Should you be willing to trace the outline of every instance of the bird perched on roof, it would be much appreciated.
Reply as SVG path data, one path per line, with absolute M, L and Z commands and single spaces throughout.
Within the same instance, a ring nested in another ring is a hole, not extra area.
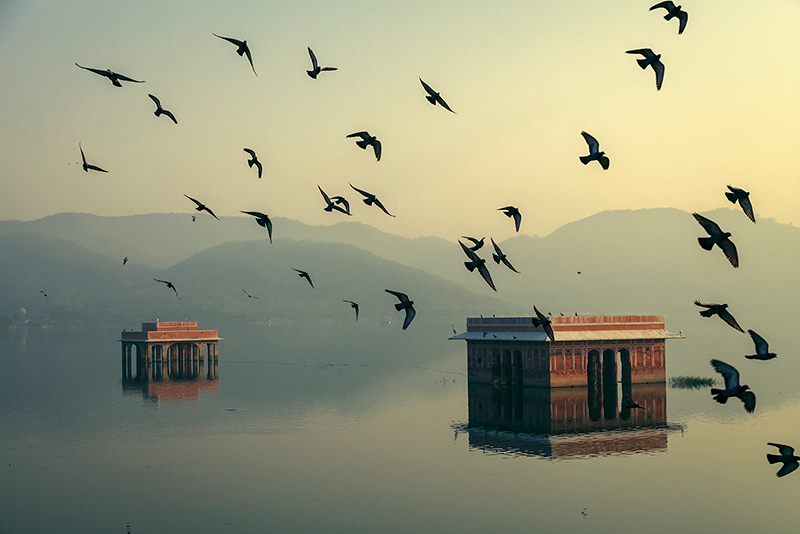
M 485 237 L 483 237 L 479 240 L 476 239 L 468 236 L 461 236 L 461 237 L 470 241 L 473 243 L 473 247 L 469 247 L 471 251 L 476 251 L 483 247 L 484 243 Z
M 583 130 L 581 133 L 589 147 L 589 155 L 579 157 L 579 160 L 585 165 L 592 161 L 598 161 L 604 170 L 608 170 L 610 162 L 609 157 L 605 156 L 605 152 L 599 150 L 599 142 L 592 136 Z
M 255 220 L 259 226 L 266 228 L 268 232 L 270 243 L 272 243 L 272 231 L 273 225 L 271 220 L 268 215 L 260 212 L 254 211 L 241 211 L 241 213 L 247 214 L 255 217 Z
M 335 204 L 321 188 L 319 185 L 318 188 L 322 195 L 326 203 L 326 208 L 325 206 L 324 211 L 329 212 L 336 210 L 346 214 L 350 216 L 349 209 L 348 205 L 348 211 Z
M 312 50 L 308 46 L 308 50 L 312 63 L 312 70 L 306 72 L 312 79 L 316 79 L 319 73 L 325 71 L 335 71 L 338 69 L 335 67 L 319 67 L 316 57 Z
M 495 251 L 492 255 L 494 261 L 499 265 L 501 262 L 505 265 L 511 270 L 516 273 L 518 272 L 511 264 L 505 255 L 497 244 L 496 244 L 491 237 L 490 239 Z
M 347 300 L 343 300 L 343 302 L 348 302 L 355 311 L 355 320 L 358 321 L 359 309 L 359 305 L 356 303 L 352 301 Z
M 729 238 L 732 235 L 728 232 L 723 232 L 719 226 L 713 221 L 694 212 L 693 216 L 709 235 L 709 237 L 702 237 L 698 238 L 698 242 L 703 249 L 710 251 L 715 244 L 722 250 L 726 257 L 734 268 L 738 268 L 739 264 L 737 249 L 733 243 Z
M 108 78 L 115 87 L 122 87 L 120 81 L 130 82 L 135 83 L 146 83 L 143 81 L 139 81 L 120 74 L 115 72 L 110 69 L 103 70 L 85 67 L 75 63 L 79 68 L 90 71 L 101 76 Z
M 309 274 L 306 272 L 298 269 L 292 268 L 294 270 L 299 273 L 298 276 L 302 278 L 305 278 L 311 286 L 313 288 L 314 288 L 313 283 Z
M 88 173 L 89 169 L 101 172 L 107 173 L 108 171 L 94 165 L 88 164 L 85 157 L 81 144 L 79 142 L 79 148 L 81 153 L 82 161 L 82 167 L 84 171 Z
M 123 266 L 129 261 L 127 255 L 124 259 L 123 257 Z
M 216 219 L 219 220 L 217 216 L 213 213 L 213 211 L 206 206 L 204 204 L 193 198 L 188 196 L 189 195 L 184 194 L 184 197 L 185 196 L 196 204 L 196 208 L 194 208 L 198 211 L 205 211 L 207 212 Z
M 780 462 L 784 464 L 775 475 L 778 477 L 782 477 L 789 474 L 797 469 L 800 465 L 800 457 L 794 454 L 794 448 L 787 445 L 772 443 L 768 443 L 769 446 L 777 447 L 779 451 L 780 455 L 768 454 L 766 455 L 770 464 L 772 464 Z
M 157 108 L 154 113 L 155 116 L 158 117 L 162 115 L 162 114 L 168 117 L 176 124 L 179 124 L 172 112 L 163 108 L 158 98 L 151 94 L 147 94 L 153 101 L 156 104 Z
M 743 333 L 744 332 L 735 319 L 727 310 L 728 304 L 704 304 L 695 299 L 694 304 L 700 307 L 708 308 L 699 312 L 701 316 L 708 318 L 716 314 L 722 320 L 735 329 Z
M 251 53 L 246 40 L 242 41 L 235 39 L 221 36 L 211 33 L 215 36 L 219 38 L 227 41 L 233 44 L 238 47 L 236 52 L 240 56 L 246 55 L 248 60 L 255 75 L 258 76 L 253 65 Z
M 656 76 L 656 84 L 657 90 L 660 90 L 663 82 L 665 68 L 663 64 L 660 60 L 661 56 L 660 54 L 655 54 L 649 47 L 644 49 L 638 49 L 626 51 L 626 53 L 633 54 L 640 54 L 644 56 L 643 58 L 637 60 L 637 62 L 642 69 L 646 69 L 650 65 L 653 69 Z
M 679 35 L 682 34 L 688 21 L 688 13 L 682 9 L 680 5 L 676 6 L 672 1 L 668 0 L 654 5 L 650 8 L 650 11 L 660 8 L 664 8 L 668 13 L 663 18 L 668 21 L 673 18 L 677 17 L 679 21 Z
M 723 376 L 725 383 L 725 389 L 712 388 L 711 393 L 716 401 L 721 404 L 725 404 L 730 397 L 738 397 L 743 403 L 747 413 L 753 413 L 756 402 L 756 398 L 753 392 L 749 390 L 749 386 L 745 385 L 740 385 L 740 379 L 739 372 L 731 365 L 713 358 L 710 362 L 715 371 L 719 373 Z
M 376 137 L 371 135 L 366 131 L 361 131 L 350 134 L 346 136 L 347 138 L 360 137 L 361 141 L 356 141 L 357 146 L 365 150 L 368 146 L 372 146 L 377 160 L 379 162 L 381 158 L 382 148 L 381 142 Z
M 406 294 L 386 289 L 385 291 L 397 297 L 400 302 L 395 304 L 396 311 L 405 310 L 406 315 L 402 327 L 403 331 L 408 328 L 415 316 L 416 312 L 413 306 L 414 302 L 410 300 Z
M 425 97 L 434 107 L 437 103 L 444 108 L 453 113 L 455 113 L 447 104 L 438 92 L 435 91 L 427 84 L 420 78 L 420 81 L 425 90 L 429 94 Z
M 262 176 L 262 164 L 258 160 L 256 154 L 253 150 L 248 148 L 242 149 L 252 157 L 248 161 L 248 165 L 251 169 L 255 164 L 258 171 L 258 178 L 260 179 Z
M 555 342 L 554 333 L 552 329 L 551 321 L 534 306 L 534 311 L 537 317 L 532 317 L 532 324 L 537 327 L 541 326 L 544 330 L 551 341 L 551 342 Z
M 496 289 L 488 269 L 485 264 L 486 260 L 478 257 L 476 253 L 467 247 L 459 240 L 460 245 L 465 254 L 469 257 L 470 261 L 468 262 L 464 262 L 465 267 L 472 273 L 477 268 L 481 276 L 492 289 L 496 291 Z
M 756 354 L 752 355 L 746 355 L 746 359 L 769 360 L 777 357 L 777 354 L 769 352 L 769 347 L 766 340 L 750 328 L 748 331 L 755 345 Z
M 174 284 L 166 280 L 154 279 L 155 281 L 166 284 L 166 286 L 174 291 L 176 295 L 176 297 L 180 299 L 180 297 Z
M 515 228 L 518 233 L 521 222 L 522 217 L 517 207 L 511 206 L 506 206 L 497 210 L 499 211 L 503 211 L 506 216 L 513 219 L 515 223 Z
M 752 222 L 756 222 L 752 206 L 749 197 L 749 192 L 730 186 L 732 185 L 726 185 L 731 192 L 725 192 L 725 196 L 730 202 L 734 204 L 738 201 L 740 206 L 745 214 Z
M 355 187 L 350 184 L 351 188 L 358 192 L 365 197 L 362 201 L 367 205 L 370 206 L 374 205 L 381 209 L 383 212 L 392 217 L 396 217 L 389 212 L 378 199 L 375 195 L 362 190 Z
M 247 291 L 243 289 L 243 291 L 247 296 L 249 298 L 258 299 L 259 297 L 251 295 Z

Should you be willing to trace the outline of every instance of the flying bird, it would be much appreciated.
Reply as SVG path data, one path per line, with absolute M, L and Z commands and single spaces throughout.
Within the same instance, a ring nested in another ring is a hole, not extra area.
M 650 8 L 650 11 L 660 8 L 664 8 L 668 13 L 663 18 L 668 21 L 676 17 L 679 19 L 679 35 L 682 34 L 688 21 L 688 13 L 682 9 L 680 5 L 676 6 L 672 1 L 668 0 L 654 5 Z
M 406 315 L 402 327 L 403 331 L 408 328 L 415 316 L 416 312 L 413 306 L 414 302 L 410 300 L 406 294 L 386 289 L 385 291 L 397 297 L 401 301 L 395 304 L 396 311 L 405 310 Z
M 738 201 L 740 206 L 745 214 L 752 222 L 756 222 L 752 206 L 749 197 L 749 192 L 730 186 L 732 185 L 726 185 L 731 192 L 726 192 L 725 195 L 730 202 L 734 204 Z
M 268 215 L 255 211 L 241 211 L 241 213 L 247 214 L 255 217 L 255 219 L 258 225 L 267 229 L 269 235 L 270 243 L 272 243 L 272 231 L 273 225 L 271 220 Z
M 511 206 L 506 206 L 497 210 L 499 211 L 503 211 L 506 216 L 514 219 L 516 231 L 519 232 L 519 228 L 521 223 L 521 219 L 522 217 L 517 207 Z
M 766 455 L 769 463 L 772 464 L 780 462 L 784 464 L 775 475 L 778 477 L 782 477 L 789 474 L 797 469 L 800 465 L 800 457 L 794 454 L 794 448 L 787 445 L 772 443 L 768 443 L 769 446 L 777 447 L 780 454 L 779 455 L 769 454 Z
M 660 61 L 661 55 L 659 54 L 655 54 L 650 48 L 638 49 L 626 51 L 626 53 L 633 54 L 640 54 L 645 57 L 637 60 L 637 62 L 642 69 L 646 69 L 648 66 L 652 66 L 656 76 L 656 84 L 657 90 L 660 90 L 663 82 L 664 74 L 664 64 Z
M 599 150 L 599 142 L 591 135 L 584 131 L 581 132 L 581 133 L 589 147 L 589 155 L 579 157 L 579 160 L 585 165 L 592 161 L 598 161 L 604 170 L 608 170 L 610 162 L 609 157 L 605 156 L 605 152 Z
M 260 179 L 262 176 L 262 164 L 258 160 L 255 152 L 248 148 L 244 148 L 243 150 L 248 153 L 252 157 L 248 161 L 248 165 L 251 169 L 255 164 L 258 171 L 258 178 Z
M 334 202 L 337 206 L 340 205 L 344 206 L 344 209 L 342 211 L 348 215 L 352 216 L 350 209 L 350 205 L 348 201 L 342 196 L 334 196 L 329 199 Z
M 709 235 L 709 237 L 702 237 L 698 238 L 698 242 L 704 250 L 711 251 L 715 243 L 721 249 L 734 268 L 738 268 L 739 264 L 737 249 L 733 243 L 729 238 L 732 235 L 728 232 L 723 232 L 717 224 L 709 219 L 693 212 L 693 216 Z
M 343 302 L 348 302 L 355 311 L 355 320 L 358 321 L 359 309 L 359 305 L 356 303 L 352 301 L 347 300 L 343 300 Z
M 721 319 L 729 325 L 740 332 L 744 332 L 735 319 L 726 309 L 729 305 L 725 304 L 704 304 L 695 299 L 694 304 L 700 307 L 708 308 L 699 312 L 701 316 L 708 318 L 716 314 Z
M 248 296 L 246 297 L 251 298 L 257 299 L 260 298 L 249 294 L 246 290 L 243 289 L 243 292 Z
M 420 81 L 425 90 L 429 94 L 425 97 L 434 107 L 437 103 L 444 108 L 453 113 L 455 113 L 447 104 L 438 92 L 435 91 L 427 84 L 420 78 Z
M 464 262 L 465 267 L 472 273 L 477 268 L 481 276 L 492 289 L 496 291 L 496 289 L 486 265 L 486 260 L 479 258 L 475 252 L 470 249 L 459 240 L 459 244 L 464 252 L 471 261 Z
M 543 314 L 534 306 L 534 311 L 538 317 L 532 317 L 532 324 L 537 327 L 541 326 L 545 331 L 551 342 L 555 342 L 554 333 L 552 329 L 551 322 L 549 318 Z
M 127 257 L 127 255 L 124 259 L 123 257 L 123 266 L 129 261 Z
M 335 67 L 319 67 L 316 56 L 313 52 L 309 46 L 308 50 L 312 63 L 312 70 L 306 71 L 310 78 L 316 79 L 319 73 L 325 71 L 334 71 L 338 69 Z
M 750 328 L 748 331 L 755 345 L 756 354 L 752 355 L 746 355 L 746 359 L 769 360 L 777 357 L 777 354 L 769 352 L 768 344 L 766 340 Z
M 179 124 L 172 112 L 163 108 L 158 98 L 151 94 L 147 95 L 153 100 L 157 107 L 157 108 L 154 114 L 157 117 L 161 116 L 162 114 L 168 117 L 176 124 Z
M 238 47 L 236 52 L 239 56 L 243 56 L 243 54 L 246 54 L 252 69 L 255 75 L 258 76 L 253 65 L 251 53 L 246 41 L 240 41 L 236 39 L 221 36 L 211 33 L 215 36 L 219 38 L 227 41 L 237 46 Z
M 350 134 L 346 136 L 347 138 L 360 137 L 361 141 L 356 141 L 357 146 L 365 150 L 368 146 L 372 145 L 377 161 L 381 160 L 382 147 L 380 141 L 378 141 L 376 137 L 371 135 L 365 131 L 361 131 Z
M 49 297 L 47 293 L 44 291 L 40 290 L 40 294 L 41 292 L 47 299 L 49 302 Z
M 196 204 L 196 208 L 194 208 L 198 211 L 205 211 L 207 212 L 216 219 L 219 220 L 217 216 L 213 213 L 213 211 L 203 204 L 197 200 L 184 194 L 184 196 L 185 196 Z
M 476 251 L 483 247 L 484 243 L 485 237 L 484 237 L 479 240 L 476 239 L 468 236 L 461 236 L 461 237 L 470 241 L 473 242 L 473 246 L 469 248 L 471 249 L 469 250 Z
M 375 195 L 362 190 L 355 187 L 350 184 L 351 188 L 358 192 L 365 197 L 362 201 L 367 205 L 370 206 L 374 205 L 381 209 L 383 212 L 392 217 L 396 217 L 389 212 L 378 199 Z
M 107 173 L 108 171 L 94 165 L 91 165 L 87 163 L 81 144 L 79 142 L 79 148 L 81 153 L 83 170 L 88 173 L 89 169 L 101 172 Z
M 174 291 L 178 299 L 179 298 L 180 300 L 180 297 L 175 286 L 170 282 L 165 280 L 154 279 L 155 281 L 166 284 L 166 286 Z
M 133 83 L 146 83 L 143 81 L 138 81 L 118 73 L 114 72 L 110 69 L 103 70 L 85 67 L 75 63 L 79 68 L 90 71 L 101 76 L 108 78 L 115 87 L 122 87 L 120 81 L 132 82 Z
M 645 407 L 635 402 L 632 398 L 627 392 L 623 392 L 623 398 L 622 407 L 628 409 L 635 409 L 637 408 L 646 409 Z
M 194 215 L 192 215 L 192 222 L 195 222 L 196 220 L 196 216 Z
M 501 250 L 499 246 L 490 237 L 490 239 L 495 251 L 492 255 L 494 261 L 499 265 L 501 262 L 514 272 L 517 273 L 519 272 L 512 266 L 507 257 Z
M 453 335 L 457 335 L 457 332 L 455 328 L 454 324 L 451 324 L 452 332 L 453 330 Z
M 738 397 L 743 403 L 747 413 L 753 413 L 755 408 L 756 400 L 755 394 L 749 390 L 749 386 L 745 385 L 740 385 L 740 376 L 738 371 L 731 365 L 713 358 L 710 362 L 715 371 L 721 374 L 724 378 L 725 386 L 724 390 L 712 388 L 711 393 L 716 401 L 721 404 L 725 404 L 730 397 Z
M 313 288 L 314 288 L 313 283 L 309 274 L 306 272 L 298 269 L 292 268 L 294 270 L 300 274 L 298 274 L 301 278 L 305 278 L 311 286 Z
M 349 209 L 349 204 L 347 210 L 337 205 L 328 196 L 321 188 L 319 185 L 318 188 L 322 195 L 326 203 L 326 208 L 325 206 L 324 211 L 329 212 L 336 210 L 346 214 L 350 216 Z

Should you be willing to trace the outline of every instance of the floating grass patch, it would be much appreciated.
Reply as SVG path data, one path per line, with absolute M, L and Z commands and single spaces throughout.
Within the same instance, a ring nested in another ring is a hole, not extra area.
M 671 388 L 684 389 L 701 389 L 714 386 L 716 384 L 716 380 L 712 378 L 693 376 L 678 376 L 669 378 L 669 385 Z

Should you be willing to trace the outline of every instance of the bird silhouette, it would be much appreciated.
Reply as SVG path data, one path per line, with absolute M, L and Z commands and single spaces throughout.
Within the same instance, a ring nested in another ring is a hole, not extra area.
M 179 124 L 172 112 L 163 108 L 161 104 L 159 99 L 155 96 L 151 94 L 147 94 L 153 101 L 156 104 L 157 108 L 154 113 L 155 116 L 158 117 L 162 115 L 162 114 L 168 117 L 176 124 Z
M 258 178 L 260 179 L 262 176 L 262 164 L 258 160 L 255 152 L 248 148 L 242 149 L 252 157 L 248 161 L 248 165 L 251 169 L 255 164 L 258 171 Z
M 139 81 L 120 74 L 115 72 L 110 69 L 103 70 L 85 67 L 75 63 L 79 68 L 90 71 L 101 76 L 108 78 L 115 87 L 122 87 L 120 81 L 130 82 L 135 83 L 146 83 L 143 81 Z
M 475 252 L 470 249 L 459 240 L 460 245 L 465 254 L 469 257 L 470 261 L 468 262 L 464 262 L 466 268 L 472 273 L 477 268 L 481 276 L 492 289 L 496 291 L 496 289 L 488 269 L 485 264 L 487 260 L 479 258 Z
M 451 324 L 452 332 L 453 330 L 453 335 L 457 335 L 457 332 L 455 328 L 454 324 Z
M 358 321 L 359 311 L 359 305 L 356 303 L 352 301 L 348 300 L 343 300 L 343 302 L 348 302 L 355 311 L 355 320 Z
M 650 65 L 653 69 L 656 76 L 656 84 L 657 90 L 660 90 L 663 82 L 665 68 L 663 64 L 660 60 L 661 56 L 660 54 L 655 54 L 649 47 L 644 49 L 638 49 L 626 51 L 629 54 L 640 54 L 645 57 L 636 60 L 638 64 L 642 69 L 646 69 Z
M 254 211 L 240 211 L 242 213 L 250 215 L 254 217 L 258 225 L 267 229 L 269 237 L 270 243 L 272 243 L 272 233 L 273 225 L 271 220 L 268 215 L 260 212 Z
M 744 332 L 735 319 L 727 310 L 728 304 L 704 304 L 695 299 L 694 304 L 700 307 L 708 308 L 699 312 L 701 316 L 708 318 L 716 314 L 721 319 L 729 325 L 740 332 Z
M 677 17 L 679 21 L 679 26 L 678 35 L 682 34 L 688 21 L 688 13 L 682 9 L 680 5 L 676 6 L 672 1 L 668 0 L 653 5 L 649 10 L 652 11 L 659 8 L 663 8 L 668 12 L 663 18 L 668 21 L 673 18 Z
M 703 249 L 710 251 L 715 244 L 722 250 L 726 257 L 734 268 L 738 268 L 739 264 L 737 249 L 733 243 L 729 238 L 732 235 L 728 232 L 723 232 L 719 226 L 713 221 L 694 212 L 693 216 L 709 235 L 709 237 L 702 237 L 698 238 L 698 242 Z
M 519 228 L 521 223 L 522 216 L 517 207 L 511 206 L 506 206 L 497 210 L 499 211 L 503 211 L 506 216 L 514 219 L 516 231 L 519 232 Z
M 622 407 L 626 409 L 634 409 L 638 408 L 647 410 L 645 407 L 635 402 L 632 398 L 627 392 L 623 392 L 623 398 Z
M 532 317 L 532 324 L 537 327 L 542 326 L 551 342 L 555 342 L 554 332 L 552 328 L 551 321 L 548 317 L 543 314 L 534 306 L 534 311 L 537 317 Z
M 375 195 L 355 187 L 350 184 L 351 188 L 352 188 L 366 198 L 361 200 L 368 206 L 372 206 L 373 204 L 382 210 L 383 212 L 392 217 L 396 217 L 389 212 L 378 199 Z
M 298 269 L 292 268 L 294 270 L 300 274 L 298 274 L 301 278 L 305 278 L 311 286 L 313 288 L 315 287 L 314 286 L 310 276 L 307 272 Z
M 40 290 L 40 293 L 42 293 L 44 297 L 45 296 L 48 301 L 49 301 L 49 297 L 47 293 L 44 291 Z
M 769 463 L 772 464 L 780 462 L 784 464 L 775 475 L 779 478 L 789 474 L 797 469 L 800 465 L 800 456 L 796 456 L 794 453 L 794 448 L 789 446 L 775 443 L 768 443 L 768 445 L 778 448 L 780 455 L 768 454 L 766 455 Z
M 740 206 L 745 214 L 752 222 L 756 222 L 752 206 L 749 197 L 749 192 L 730 186 L 732 185 L 726 185 L 731 192 L 725 192 L 725 196 L 730 202 L 734 204 L 738 201 Z
M 494 261 L 499 265 L 501 262 L 505 265 L 511 270 L 516 273 L 518 272 L 511 264 L 505 255 L 497 244 L 496 244 L 491 237 L 490 240 L 493 246 L 495 251 L 492 255 Z
M 347 138 L 360 137 L 361 141 L 356 141 L 357 146 L 363 149 L 367 149 L 367 146 L 372 146 L 377 160 L 380 162 L 382 150 L 382 146 L 375 136 L 370 135 L 367 131 L 361 131 L 350 134 L 346 136 Z
M 329 212 L 336 210 L 346 214 L 350 216 L 349 209 L 349 204 L 347 210 L 339 206 L 335 203 L 328 196 L 321 188 L 319 185 L 318 188 L 322 195 L 326 203 L 326 208 L 325 206 L 324 211 Z
M 79 148 L 81 153 L 82 161 L 82 167 L 84 171 L 88 173 L 89 169 L 106 173 L 109 172 L 97 166 L 88 164 L 85 157 L 81 144 L 79 142 Z
M 401 301 L 395 304 L 396 311 L 405 310 L 405 318 L 402 326 L 402 330 L 406 330 L 416 315 L 416 311 L 413 307 L 414 302 L 410 300 L 406 294 L 386 289 L 385 291 L 393 295 Z
M 157 279 L 154 279 L 155 281 L 166 284 L 166 286 L 174 291 L 176 295 L 176 297 L 180 299 L 180 297 L 174 284 L 169 281 Z
M 249 298 L 257 299 L 260 298 L 249 294 L 246 290 L 243 289 L 243 291 L 247 296 Z
M 447 104 L 438 92 L 435 91 L 427 84 L 420 78 L 420 81 L 425 90 L 429 94 L 425 97 L 434 107 L 437 103 L 444 108 L 453 113 L 455 113 Z
M 236 39 L 224 37 L 213 33 L 211 34 L 219 38 L 227 41 L 233 44 L 238 47 L 236 51 L 239 56 L 243 56 L 245 53 L 255 75 L 258 76 L 253 64 L 251 53 L 246 41 L 241 41 Z
M 745 385 L 740 385 L 740 376 L 738 371 L 731 365 L 713 358 L 710 362 L 715 371 L 719 373 L 723 376 L 725 384 L 725 389 L 712 388 L 711 393 L 716 401 L 721 404 L 725 404 L 730 397 L 738 397 L 743 403 L 747 413 L 753 413 L 755 408 L 756 400 L 755 394 L 749 390 L 749 386 Z
M 777 357 L 776 353 L 769 352 L 769 347 L 766 340 L 750 328 L 748 331 L 755 345 L 756 354 L 752 355 L 746 355 L 746 359 L 769 360 Z
M 345 207 L 341 210 L 348 215 L 352 216 L 350 209 L 350 205 L 348 201 L 342 196 L 334 196 L 329 199 L 334 202 L 338 206 L 340 205 Z
M 313 52 L 309 46 L 308 50 L 312 63 L 312 70 L 306 71 L 310 78 L 316 79 L 319 73 L 325 71 L 335 71 L 338 69 L 335 67 L 319 67 L 316 56 Z
M 196 216 L 194 215 L 192 215 L 192 222 L 195 222 L 196 220 Z
M 479 240 L 476 239 L 468 236 L 461 236 L 461 237 L 470 241 L 473 243 L 473 247 L 469 247 L 471 251 L 476 251 L 483 247 L 484 243 L 485 237 L 483 237 Z
M 608 170 L 610 162 L 609 157 L 605 156 L 605 152 L 599 150 L 599 142 L 592 136 L 583 130 L 581 133 L 589 147 L 589 155 L 585 156 L 580 156 L 579 160 L 585 165 L 592 161 L 598 161 L 604 170 Z
M 196 204 L 196 208 L 194 208 L 198 211 L 205 211 L 207 212 L 216 219 L 219 220 L 217 216 L 214 214 L 212 210 L 207 207 L 207 206 L 195 199 L 185 194 L 183 195 L 185 196 Z
M 127 256 L 122 260 L 123 262 L 123 266 L 129 261 Z

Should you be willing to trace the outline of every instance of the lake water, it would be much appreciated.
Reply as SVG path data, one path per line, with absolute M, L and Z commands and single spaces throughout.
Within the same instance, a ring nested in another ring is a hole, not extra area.
M 417 321 L 404 333 L 397 324 L 221 325 L 200 324 L 200 328 L 219 328 L 222 338 L 216 379 L 144 384 L 123 382 L 117 329 L 60 329 L 3 331 L 0 340 L 0 532 L 119 533 L 229 533 L 272 532 L 326 533 L 647 532 L 798 532 L 800 470 L 779 480 L 765 458 L 768 440 L 800 447 L 800 394 L 788 320 L 782 345 L 770 340 L 780 358 L 771 362 L 749 362 L 740 356 L 751 349 L 749 336 L 733 338 L 738 346 L 732 357 L 708 341 L 713 336 L 743 336 L 692 316 L 683 323 L 698 330 L 693 339 L 667 342 L 667 375 L 686 370 L 713 377 L 708 361 L 713 356 L 737 365 L 759 398 L 755 414 L 747 415 L 736 398 L 723 407 L 712 400 L 708 390 L 691 391 L 655 386 L 634 387 L 632 396 L 649 408 L 621 415 L 608 405 L 597 422 L 575 416 L 586 403 L 587 391 L 500 390 L 466 384 L 466 343 L 448 340 L 451 320 Z

